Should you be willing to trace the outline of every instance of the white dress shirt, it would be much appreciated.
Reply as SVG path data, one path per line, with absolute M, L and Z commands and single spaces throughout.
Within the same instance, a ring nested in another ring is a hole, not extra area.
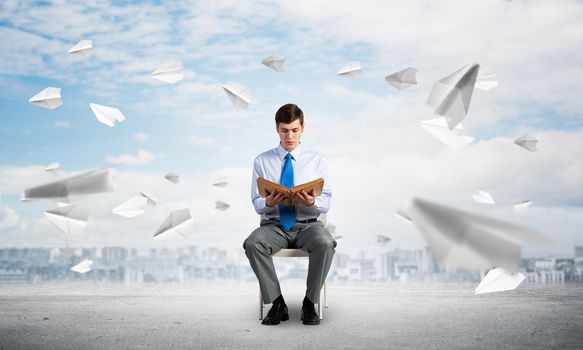
M 301 144 L 292 151 L 292 162 L 294 174 L 294 185 L 296 186 L 323 177 L 324 179 L 323 193 L 315 198 L 315 202 L 312 206 L 308 206 L 301 204 L 295 205 L 296 215 L 296 220 L 305 220 L 319 217 L 319 213 L 326 213 L 329 209 L 332 192 L 330 186 L 327 171 L 327 164 L 322 154 L 315 151 L 304 149 Z M 260 177 L 276 183 L 280 183 L 281 174 L 285 161 L 285 157 L 289 152 L 280 145 L 257 156 L 254 161 L 252 182 L 251 197 L 254 206 L 257 213 L 271 219 L 279 220 L 279 210 L 277 205 L 269 208 L 266 204 L 266 199 L 259 194 L 256 179 Z

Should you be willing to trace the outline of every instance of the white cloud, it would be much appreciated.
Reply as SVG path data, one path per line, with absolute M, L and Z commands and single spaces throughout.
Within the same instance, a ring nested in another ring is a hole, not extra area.
M 144 143 L 148 141 L 149 139 L 149 134 L 141 132 L 139 132 L 134 134 L 134 139 L 141 143 Z
M 216 139 L 215 138 L 194 136 L 190 136 L 186 138 L 188 143 L 198 148 L 202 147 L 211 149 L 213 151 L 218 153 L 222 155 L 232 155 L 236 153 L 231 146 L 223 144 Z
M 156 157 L 151 153 L 140 148 L 137 155 L 135 156 L 128 154 L 122 154 L 118 156 L 107 156 L 105 160 L 111 164 L 116 164 L 139 165 L 147 165 L 152 163 Z
M 0 233 L 3 233 L 7 231 L 11 231 L 17 229 L 20 223 L 20 218 L 18 214 L 12 209 L 8 207 L 0 207 Z
M 70 121 L 55 121 L 54 125 L 58 128 L 70 128 L 71 126 L 71 125 Z

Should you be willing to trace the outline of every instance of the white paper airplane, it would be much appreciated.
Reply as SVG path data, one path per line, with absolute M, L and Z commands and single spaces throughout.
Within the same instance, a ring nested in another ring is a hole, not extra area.
M 70 196 L 83 195 L 113 191 L 113 186 L 109 174 L 109 168 L 93 170 L 84 173 L 46 184 L 26 189 L 22 198 L 26 200 L 44 198 L 65 198 Z
M 146 192 L 141 192 L 140 195 L 147 199 L 147 204 L 151 206 L 156 206 L 158 201 L 158 199 L 151 194 Z
M 193 228 L 193 221 L 188 208 L 172 211 L 155 233 L 153 239 L 156 240 L 181 240 L 189 238 Z
M 535 139 L 527 135 L 523 135 L 523 136 L 515 140 L 514 143 L 519 146 L 531 152 L 535 152 L 538 151 L 537 146 L 538 140 Z
M 495 74 L 490 74 L 476 77 L 475 88 L 476 88 L 487 91 L 492 89 L 498 86 L 498 82 L 496 78 L 496 74 L 494 73 Z
M 477 203 L 490 204 L 495 204 L 495 201 L 491 195 L 487 192 L 479 190 L 478 192 L 472 195 L 472 197 Z
M 93 49 L 92 40 L 81 40 L 74 46 L 70 49 L 69 49 L 68 53 L 76 55 L 84 56 L 85 57 L 90 55 Z
M 228 183 L 227 180 L 223 179 L 220 179 L 213 183 L 212 186 L 217 187 L 226 187 Z
M 334 224 L 330 223 L 329 222 L 326 226 L 326 227 L 328 231 L 331 235 L 335 236 L 336 232 L 336 226 Z
M 395 216 L 401 221 L 405 223 L 411 223 L 412 221 L 412 220 L 407 211 L 403 209 L 397 209 L 396 213 L 395 211 Z
M 515 200 L 513 204 L 513 208 L 516 210 L 524 210 L 534 203 L 530 200 Z
M 70 204 L 65 206 L 60 206 L 57 208 L 51 209 L 45 212 L 45 217 L 58 226 L 61 230 L 70 235 L 74 235 L 83 234 L 87 225 L 87 221 L 89 214 L 85 211 L 79 208 L 74 204 Z
M 165 175 L 164 178 L 171 182 L 175 183 L 175 184 L 179 183 L 179 175 L 178 175 L 174 173 L 169 173 Z
M 274 70 L 274 71 L 281 72 L 285 71 L 284 66 L 285 59 L 284 61 L 284 59 L 274 55 L 272 55 L 268 57 L 263 59 L 261 63 L 266 66 Z
M 147 197 L 139 196 L 135 196 L 123 203 L 113 209 L 112 212 L 114 214 L 129 218 L 135 217 L 143 214 L 148 201 Z
M 110 127 L 113 127 L 116 121 L 121 122 L 125 120 L 125 117 L 119 109 L 107 106 L 91 103 L 89 105 L 94 114 L 98 121 Z
M 465 118 L 468 111 L 477 75 L 480 67 L 479 64 L 474 63 L 466 66 L 439 80 L 434 83 L 427 102 L 431 106 L 435 108 L 434 113 L 445 117 L 450 131 Z
M 29 101 L 31 104 L 52 110 L 62 105 L 62 101 L 60 93 L 61 93 L 61 88 L 53 87 L 48 87 L 46 88 L 29 99 Z
M 383 235 L 377 235 L 377 243 L 382 244 L 380 245 L 386 246 L 391 240 L 391 238 Z
M 517 288 L 525 279 L 525 277 L 522 273 L 518 272 L 513 274 L 506 271 L 502 268 L 495 268 L 490 270 L 482 280 L 475 290 L 475 295 L 480 294 L 504 291 L 513 290 Z
M 360 63 L 361 62 L 353 61 L 355 62 L 350 62 L 340 69 L 337 73 L 338 75 L 350 77 L 354 78 L 362 75 L 362 67 Z
M 253 101 L 253 97 L 250 91 L 242 85 L 236 83 L 227 84 L 223 85 L 223 89 L 232 103 L 236 108 L 242 109 L 246 109 Z
M 151 73 L 152 77 L 156 79 L 166 83 L 172 84 L 182 80 L 184 78 L 182 70 L 183 69 L 183 65 L 182 61 L 178 60 L 169 60 L 163 64 Z
M 461 149 L 465 147 L 475 139 L 472 137 L 463 135 L 464 129 L 461 123 L 457 124 L 453 129 L 449 129 L 446 118 L 441 117 L 422 121 L 419 124 L 422 128 L 448 147 L 456 149 Z
M 91 271 L 93 263 L 93 261 L 91 260 L 83 260 L 83 261 L 72 267 L 71 268 L 70 270 L 74 272 L 80 273 L 82 274 Z
M 335 240 L 337 241 L 343 238 L 345 236 L 339 235 L 333 235 L 334 239 Z
M 53 172 L 59 170 L 60 168 L 60 164 L 58 162 L 54 162 L 50 164 L 45 168 L 45 171 L 49 172 Z
M 220 211 L 225 211 L 230 208 L 230 205 L 224 202 L 220 201 L 215 201 L 215 208 Z
M 521 245 L 529 243 L 548 243 L 547 239 L 541 234 L 528 228 L 499 220 L 455 209 L 420 199 L 414 199 L 411 208 L 407 209 L 414 222 L 423 235 L 432 253 L 439 262 L 449 267 L 472 269 L 484 269 L 493 266 L 499 266 L 511 272 L 517 272 L 521 251 Z
M 405 69 L 389 75 L 385 77 L 385 81 L 389 84 L 398 89 L 401 90 L 417 85 L 416 74 L 418 71 L 417 69 L 410 67 Z

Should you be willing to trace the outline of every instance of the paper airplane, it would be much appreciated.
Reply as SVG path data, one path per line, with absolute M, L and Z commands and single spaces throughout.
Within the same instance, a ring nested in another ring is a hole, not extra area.
M 407 210 L 415 224 L 423 235 L 432 253 L 440 263 L 449 267 L 472 269 L 484 269 L 493 266 L 499 266 L 511 272 L 517 272 L 519 263 L 522 244 L 533 243 L 548 243 L 547 239 L 541 234 L 528 228 L 483 216 L 455 209 L 420 199 L 414 199 L 411 207 Z
M 284 59 L 277 56 L 272 55 L 268 57 L 263 59 L 261 63 L 266 66 L 274 70 L 274 71 L 281 72 L 285 71 L 284 66 L 285 59 L 284 61 Z
M 114 190 L 109 175 L 109 168 L 93 170 L 81 174 L 25 190 L 23 197 L 26 200 L 44 198 L 65 198 L 74 195 L 85 195 L 104 192 L 110 192 Z
M 230 205 L 224 202 L 220 201 L 215 201 L 215 208 L 220 211 L 225 211 L 230 208 Z
M 337 73 L 339 75 L 346 76 L 354 78 L 362 75 L 362 67 L 360 63 L 361 62 L 353 61 L 355 62 L 350 62 L 340 69 Z
M 515 200 L 513 204 L 513 208 L 516 210 L 523 210 L 527 208 L 534 203 L 530 200 Z
M 70 270 L 74 272 L 80 273 L 82 274 L 91 271 L 93 263 L 93 261 L 91 260 L 83 260 L 83 261 L 72 267 L 71 268 Z
M 538 140 L 535 139 L 526 135 L 523 135 L 523 136 L 515 140 L 514 143 L 519 146 L 531 152 L 534 152 L 538 151 L 537 146 Z
M 480 294 L 512 290 L 516 289 L 525 279 L 525 276 L 521 273 L 518 272 L 513 274 L 506 271 L 502 268 L 494 268 L 487 273 L 475 290 L 475 295 Z
M 123 203 L 113 209 L 112 212 L 114 214 L 129 218 L 135 217 L 143 214 L 148 201 L 147 197 L 140 196 L 136 196 Z
M 141 192 L 140 195 L 147 199 L 147 204 L 151 206 L 156 206 L 158 201 L 158 199 L 149 193 L 145 192 Z
M 334 240 L 338 241 L 339 240 L 343 238 L 345 236 L 339 235 L 333 235 Z
M 212 186 L 217 187 L 226 187 L 228 183 L 227 180 L 223 179 L 221 179 L 216 182 L 212 184 Z
M 121 122 L 125 120 L 125 116 L 121 112 L 119 109 L 107 106 L 91 103 L 89 105 L 94 114 L 98 121 L 110 127 L 114 127 L 115 121 Z
M 236 108 L 242 109 L 246 109 L 252 103 L 253 97 L 250 91 L 246 88 L 239 84 L 234 83 L 223 85 L 223 89 L 232 103 Z
M 60 168 L 60 164 L 58 162 L 54 162 L 50 164 L 45 168 L 45 171 L 49 172 L 53 172 L 59 170 Z
M 377 235 L 377 243 L 382 244 L 380 245 L 386 246 L 391 240 L 392 239 L 388 237 L 383 235 Z
M 184 78 L 182 70 L 183 69 L 183 65 L 182 61 L 178 60 L 169 60 L 156 69 L 151 74 L 154 78 L 163 82 L 171 84 L 178 82 Z
M 189 238 L 193 227 L 193 221 L 188 208 L 172 211 L 155 233 L 153 239 L 156 240 L 180 240 Z
M 92 40 L 81 40 L 67 52 L 71 54 L 77 55 L 84 56 L 84 57 L 89 56 L 92 51 L 93 46 L 92 44 Z
M 406 210 L 402 209 L 398 209 L 395 213 L 395 216 L 400 220 L 403 222 L 407 223 L 411 223 L 412 221 L 411 217 L 409 215 Z
M 401 90 L 417 85 L 416 74 L 418 71 L 417 69 L 410 67 L 405 69 L 389 75 L 385 77 L 385 81 L 397 89 Z
M 328 223 L 326 226 L 326 227 L 328 231 L 331 235 L 335 236 L 336 232 L 336 225 L 332 224 L 333 223 Z
M 476 88 L 487 91 L 492 89 L 498 86 L 498 82 L 496 78 L 496 74 L 489 74 L 487 75 L 479 76 L 476 78 L 475 87 Z
M 466 66 L 443 78 L 434 83 L 427 103 L 431 106 L 435 108 L 434 113 L 445 117 L 450 131 L 465 118 L 468 111 L 476 79 L 480 65 L 475 63 Z
M 465 147 L 475 139 L 472 137 L 463 135 L 464 128 L 461 123 L 457 124 L 454 128 L 450 130 L 446 118 L 438 118 L 422 121 L 418 124 L 425 130 L 448 147 L 456 149 L 461 149 Z
M 476 202 L 486 204 L 495 204 L 495 201 L 491 195 L 487 192 L 479 190 L 477 193 L 472 195 L 472 197 Z
M 178 175 L 174 173 L 169 173 L 165 175 L 164 178 L 171 182 L 175 183 L 175 184 L 179 183 L 179 175 Z
M 62 88 L 50 87 L 46 88 L 29 99 L 29 103 L 51 110 L 63 105 L 60 93 Z
M 85 211 L 78 208 L 74 204 L 64 206 L 60 206 L 57 208 L 51 209 L 45 212 L 45 217 L 51 221 L 63 231 L 69 235 L 83 234 L 87 225 L 87 221 L 89 214 Z

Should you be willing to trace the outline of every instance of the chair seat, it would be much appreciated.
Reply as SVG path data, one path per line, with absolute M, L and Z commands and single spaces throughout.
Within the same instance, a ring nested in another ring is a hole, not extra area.
M 308 253 L 303 250 L 299 249 L 282 249 L 272 255 L 274 257 L 309 257 L 309 253 Z

